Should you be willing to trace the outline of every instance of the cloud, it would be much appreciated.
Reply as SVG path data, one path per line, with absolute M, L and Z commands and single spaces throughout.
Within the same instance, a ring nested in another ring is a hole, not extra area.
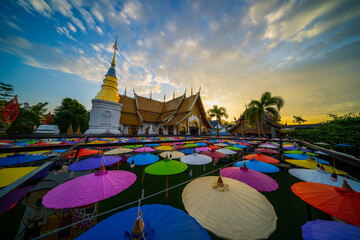
M 17 3 L 19 5 L 25 9 L 29 12 L 31 12 L 35 11 L 43 15 L 43 16 L 50 17 L 53 12 L 50 6 L 43 0 L 32 0 L 28 1 L 24 0 L 18 0 Z
M 64 35 L 68 37 L 69 39 L 74 40 L 75 40 L 75 38 L 71 36 L 69 31 L 65 26 L 63 27 L 56 27 L 56 31 L 61 35 Z
M 136 1 L 126 1 L 124 5 L 124 11 L 129 18 L 135 20 L 139 20 L 141 18 L 142 8 L 142 4 L 140 2 Z
M 77 32 L 76 28 L 70 23 L 68 23 L 68 28 L 73 32 Z
M 4 22 L 5 20 L 5 24 L 6 22 L 9 26 L 18 31 L 22 31 L 24 30 L 15 23 L 5 19 Z
M 102 35 L 103 34 L 104 34 L 102 30 L 99 26 L 96 26 L 96 29 L 98 33 Z
M 82 32 L 86 33 L 86 29 L 83 24 L 82 21 L 75 17 L 71 17 L 72 22 L 78 27 L 80 28 Z

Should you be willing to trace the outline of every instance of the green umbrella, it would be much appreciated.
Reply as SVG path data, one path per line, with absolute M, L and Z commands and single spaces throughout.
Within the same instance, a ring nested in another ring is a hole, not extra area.
M 122 147 L 125 148 L 130 148 L 130 149 L 143 147 L 143 145 L 126 145 Z
M 298 150 L 292 150 L 290 151 L 284 151 L 284 153 L 289 154 L 304 154 L 304 153 L 308 155 L 314 156 L 318 156 L 318 154 L 314 153 L 306 152 Z
M 233 151 L 240 151 L 243 149 L 241 148 L 236 147 L 232 146 L 227 147 L 225 148 Z
M 191 143 L 183 145 L 186 147 L 191 147 L 189 148 L 194 147 L 198 147 L 198 145 L 193 143 Z
M 170 158 L 165 158 L 165 159 L 152 164 L 145 168 L 145 172 L 149 174 L 156 175 L 166 175 L 166 189 L 169 189 L 168 188 L 168 175 L 172 175 L 180 173 L 184 171 L 188 168 L 188 165 L 182 162 L 174 160 L 168 159 Z M 166 197 L 168 197 L 168 191 L 166 190 Z

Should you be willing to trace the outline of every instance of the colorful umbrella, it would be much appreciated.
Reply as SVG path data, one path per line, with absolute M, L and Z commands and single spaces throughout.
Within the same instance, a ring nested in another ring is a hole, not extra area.
M 360 239 L 360 227 L 355 226 L 344 223 L 332 221 L 317 220 L 313 221 L 309 221 L 304 225 L 302 227 L 302 235 L 305 240 L 313 240 L 334 239 L 349 239 L 347 240 L 355 239 Z
M 360 226 L 360 192 L 353 191 L 345 180 L 342 188 L 329 185 L 319 183 L 303 182 L 295 183 L 291 188 L 294 193 L 304 201 L 316 208 L 330 215 L 345 221 L 348 223 L 358 226 Z
M 87 156 L 97 154 L 100 152 L 97 150 L 90 149 L 80 148 L 78 154 L 77 158 L 78 157 L 80 157 Z M 61 157 L 64 158 L 74 158 L 76 154 L 77 150 L 72 150 L 70 151 Z
M 105 165 L 103 166 L 108 166 L 118 162 L 121 161 L 122 157 L 118 156 L 108 156 L 98 155 L 91 158 L 86 159 L 75 163 L 68 166 L 68 170 L 71 171 L 81 171 L 95 169 L 99 169 L 103 163 Z
M 220 172 L 223 177 L 227 177 L 236 180 L 243 182 L 254 188 L 259 191 L 266 192 L 274 191 L 278 189 L 278 185 L 276 181 L 270 177 L 262 173 L 247 168 L 245 163 L 242 167 L 228 167 L 221 170 Z
M 312 159 L 302 160 L 298 160 L 286 159 L 285 161 L 292 164 L 302 167 L 316 170 L 318 166 L 321 166 L 316 161 Z M 327 171 L 331 173 L 342 174 L 342 175 L 347 174 L 346 172 L 336 169 L 330 166 L 324 165 L 322 165 L 326 171 Z
M 209 148 L 205 147 L 198 147 L 200 148 L 196 148 L 194 149 L 198 152 L 202 152 L 210 150 Z
M 115 155 L 128 153 L 133 152 L 133 149 L 123 148 L 122 147 L 120 148 L 115 149 L 105 152 L 104 151 L 104 155 Z
M 238 153 L 236 152 L 225 148 L 221 148 L 223 149 L 219 149 L 215 151 L 228 155 L 233 155 Z
M 290 154 L 296 154 L 307 155 L 314 156 L 318 156 L 318 154 L 304 151 L 296 150 L 292 150 L 290 151 L 286 151 L 283 153 Z
M 251 160 L 240 161 L 235 163 L 236 168 L 237 167 L 241 167 L 246 163 L 247 168 L 260 172 L 265 173 L 270 173 L 279 172 L 279 168 L 271 164 L 266 163 L 259 161 L 251 159 Z
M 220 147 L 215 145 L 211 145 L 207 147 L 211 149 L 213 150 L 220 149 L 222 148 Z
M 300 160 L 314 159 L 316 162 L 325 164 L 329 164 L 329 162 L 316 157 L 313 157 L 306 154 L 283 154 L 287 157 Z
M 273 207 L 267 199 L 260 193 L 253 188 L 242 182 L 227 178 L 209 176 L 196 179 L 189 183 L 184 189 L 182 195 L 183 204 L 187 212 L 192 216 L 205 228 L 222 238 L 231 239 L 265 239 L 272 234 L 276 227 L 277 218 Z
M 17 164 L 21 164 L 38 161 L 43 160 L 50 157 L 46 156 L 31 155 L 19 154 L 13 154 L 15 155 L 10 155 L 6 157 L 2 158 L 0 158 L 0 166 L 4 166 Z
M 243 148 L 247 148 L 248 146 L 240 144 L 234 144 L 236 145 L 232 145 L 235 147 L 243 149 Z M 232 150 L 231 148 L 230 150 Z
M 174 159 L 180 159 L 180 158 L 185 156 L 185 154 L 181 152 L 177 151 L 165 151 L 167 152 L 163 152 L 159 155 L 164 158 L 165 158 L 169 157 L 167 158 Z
M 104 167 L 100 171 L 79 177 L 66 182 L 49 191 L 43 198 L 43 204 L 48 208 L 60 209 L 67 208 L 72 208 L 91 204 L 108 198 L 117 194 L 131 186 L 136 181 L 136 175 L 130 172 L 118 170 L 106 171 Z
M 261 153 L 256 153 L 258 154 L 247 155 L 243 157 L 248 160 L 253 159 L 255 159 L 262 162 L 269 163 L 273 163 L 275 164 L 280 162 L 280 161 L 274 158 L 264 155 Z
M 151 164 L 159 160 L 159 157 L 155 155 L 147 153 L 142 153 L 135 155 L 128 158 L 127 161 L 129 164 L 142 165 L 146 165 Z
M 183 153 L 186 154 L 193 154 L 194 153 L 194 149 L 185 149 L 180 151 Z
M 175 145 L 174 148 L 177 149 L 185 149 L 188 148 L 182 145 Z
M 157 150 L 150 147 L 140 147 L 142 148 L 135 149 L 134 152 L 152 152 Z
M 166 175 L 166 197 L 168 197 L 168 190 L 167 192 L 168 186 L 168 175 L 172 175 L 180 173 L 184 171 L 188 168 L 187 164 L 175 160 L 171 160 L 167 158 L 163 160 L 152 164 L 145 168 L 145 172 L 149 174 L 156 175 Z
M 280 147 L 273 144 L 263 143 L 265 144 L 260 144 L 259 147 L 262 148 L 266 148 L 264 147 L 268 148 L 275 149 Z
M 130 148 L 131 149 L 143 147 L 143 145 L 126 145 L 122 147 L 125 148 Z
M 189 148 L 198 147 L 198 145 L 194 143 L 187 143 L 189 144 L 185 144 L 184 146 Z
M 280 152 L 267 148 L 256 148 L 255 151 L 263 153 L 273 154 L 277 154 Z
M 169 146 L 164 146 L 166 145 L 162 146 L 156 147 L 157 150 L 166 151 L 174 150 L 173 149 L 173 147 Z
M 308 182 L 312 182 L 326 184 L 339 187 L 342 187 L 343 183 L 344 180 L 348 181 L 347 182 L 350 186 L 352 188 L 356 191 L 360 192 L 360 183 L 347 178 L 342 177 L 335 174 L 332 174 L 321 169 L 314 170 L 310 169 L 298 169 L 294 168 L 289 170 L 289 173 L 294 176 L 304 181 Z
M 230 147 L 226 147 L 226 149 L 234 151 L 242 151 L 242 148 L 241 148 L 234 146 L 228 146 Z
M 218 158 L 216 159 L 222 158 L 226 158 L 227 156 L 226 154 L 212 150 L 210 151 L 205 151 L 200 153 L 200 154 L 209 156 L 210 157 L 215 159 Z
M 31 172 L 37 168 L 38 167 L 21 167 L 17 168 L 6 168 L 0 169 L 0 188 L 7 186 Z
M 144 232 L 145 232 L 143 239 L 168 239 L 181 240 L 185 239 L 200 240 L 211 240 L 207 232 L 195 219 L 184 212 L 171 206 L 155 204 L 153 205 L 145 205 L 141 206 L 141 227 L 143 231 L 139 231 L 140 236 Z M 96 240 L 101 239 L 134 239 L 134 236 L 129 236 L 132 234 L 136 235 L 139 225 L 135 225 L 133 224 L 139 220 L 137 207 L 134 207 L 118 213 L 102 221 L 76 239 L 92 239 Z

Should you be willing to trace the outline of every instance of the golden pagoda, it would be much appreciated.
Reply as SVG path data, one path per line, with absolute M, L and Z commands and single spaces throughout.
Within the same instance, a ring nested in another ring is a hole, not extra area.
M 108 101 L 115 102 L 119 103 L 120 97 L 118 93 L 118 88 L 115 66 L 116 66 L 115 61 L 115 54 L 118 47 L 117 46 L 117 36 L 116 39 L 114 46 L 113 45 L 114 50 L 113 59 L 111 63 L 111 66 L 108 71 L 104 78 L 103 83 L 99 92 L 96 96 L 95 99 L 105 100 Z
M 71 123 L 67 131 L 67 134 L 73 134 L 73 130 L 72 125 Z

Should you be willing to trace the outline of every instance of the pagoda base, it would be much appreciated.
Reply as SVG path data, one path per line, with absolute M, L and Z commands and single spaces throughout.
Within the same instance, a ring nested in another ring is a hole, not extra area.
M 102 134 L 107 133 L 116 134 L 120 134 L 119 128 L 119 124 L 121 112 L 122 104 L 115 102 L 98 99 L 92 99 L 92 108 L 90 114 L 89 129 L 84 134 Z

